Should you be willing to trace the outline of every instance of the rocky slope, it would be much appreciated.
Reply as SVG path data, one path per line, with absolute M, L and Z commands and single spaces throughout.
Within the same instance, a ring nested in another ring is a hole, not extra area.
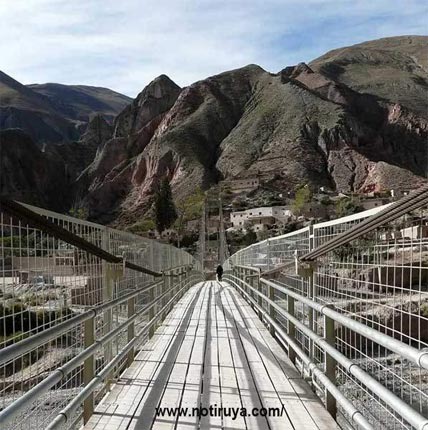
M 17 129 L 0 131 L 0 155 L 1 159 L 0 180 L 0 193 L 14 198 L 20 201 L 60 211 L 71 204 L 71 196 L 63 191 L 69 189 L 69 183 L 65 167 L 55 154 L 44 152 L 39 147 L 28 135 Z
M 344 192 L 417 187 L 427 175 L 428 101 L 427 96 L 428 78 L 422 53 L 428 42 L 428 38 L 411 36 L 374 41 L 331 52 L 310 63 L 286 68 L 277 74 L 268 73 L 258 66 L 252 65 L 205 79 L 181 90 L 167 77 L 161 76 L 148 85 L 135 101 L 116 118 L 111 138 L 98 151 L 94 161 L 79 179 L 81 190 L 89 190 L 81 196 L 92 217 L 104 221 L 133 222 L 149 208 L 153 191 L 161 177 L 168 175 L 177 199 L 193 193 L 196 187 L 208 188 L 222 178 L 253 174 L 259 171 L 276 173 L 277 182 L 286 190 L 306 182 L 315 187 L 322 185 Z
M 381 39 L 331 51 L 310 63 L 311 68 L 336 81 L 344 84 L 358 92 L 372 94 L 381 100 L 399 104 L 424 116 L 427 114 L 428 64 L 427 36 L 401 36 Z

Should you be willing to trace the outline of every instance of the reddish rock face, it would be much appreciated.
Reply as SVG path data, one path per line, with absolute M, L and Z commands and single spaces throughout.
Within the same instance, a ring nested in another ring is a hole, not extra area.
M 273 75 L 254 65 L 217 75 L 181 89 L 165 76 L 161 76 L 148 85 L 131 105 L 116 118 L 112 138 L 99 151 L 93 163 L 86 171 L 89 189 L 86 201 L 93 217 L 109 221 L 116 219 L 130 221 L 149 208 L 153 191 L 161 177 L 168 176 L 173 187 L 175 199 L 179 199 L 194 192 L 196 187 L 208 188 L 221 178 L 260 171 L 280 172 L 283 185 L 290 188 L 302 183 L 328 186 L 342 192 L 389 189 L 403 186 L 410 188 L 418 186 L 426 173 L 428 118 L 408 104 L 405 93 L 393 102 L 370 91 L 365 76 L 360 77 L 349 65 L 356 62 L 372 70 L 376 61 L 379 68 L 395 67 L 398 79 L 402 77 L 403 67 L 422 78 L 420 68 L 411 69 L 408 59 L 396 58 L 396 49 L 379 53 L 371 43 L 368 56 L 361 54 L 364 47 L 346 49 L 339 54 L 324 56 L 309 65 L 302 63 Z M 366 91 L 357 91 L 360 80 Z M 373 57 L 369 65 L 363 62 Z

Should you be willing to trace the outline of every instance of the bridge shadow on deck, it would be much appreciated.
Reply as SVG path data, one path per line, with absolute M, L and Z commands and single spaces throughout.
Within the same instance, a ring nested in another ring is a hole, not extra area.
M 183 340 L 186 334 L 186 330 L 188 326 L 196 304 L 203 289 L 201 285 L 189 306 L 184 317 L 181 322 L 176 333 L 176 336 L 170 347 L 164 362 L 160 364 L 161 368 L 156 378 L 155 384 L 151 388 L 148 386 L 149 393 L 147 397 L 144 401 L 144 404 L 139 416 L 133 416 L 137 418 L 136 429 L 143 429 L 150 428 L 156 414 L 156 409 L 162 397 L 165 388 L 174 365 Z

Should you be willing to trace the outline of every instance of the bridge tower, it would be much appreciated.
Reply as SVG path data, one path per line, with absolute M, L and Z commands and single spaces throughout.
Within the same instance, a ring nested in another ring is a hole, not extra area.
M 199 234 L 197 258 L 200 262 L 202 271 L 203 273 L 205 270 L 205 264 L 206 242 L 206 202 L 204 198 L 202 209 L 200 228 Z
M 225 231 L 223 209 L 220 189 L 215 189 L 207 192 L 205 196 L 201 218 L 198 249 L 198 256 L 204 269 L 208 271 L 214 271 L 218 264 L 223 264 L 229 255 Z

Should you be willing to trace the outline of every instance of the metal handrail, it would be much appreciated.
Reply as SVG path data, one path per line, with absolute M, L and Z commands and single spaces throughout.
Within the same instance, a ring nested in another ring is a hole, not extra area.
M 35 386 L 14 402 L 0 412 L 0 425 L 4 425 L 8 423 L 30 404 L 36 400 L 38 396 L 46 392 L 53 386 L 58 383 L 68 374 L 84 362 L 88 357 L 92 356 L 95 352 L 114 338 L 119 333 L 128 327 L 140 316 L 148 312 L 155 304 L 163 299 L 166 295 L 170 294 L 170 290 L 165 292 L 133 315 L 124 322 L 86 348 L 65 364 L 57 369 L 41 382 Z M 170 301 L 161 308 L 154 320 L 156 321 L 161 313 L 172 303 L 172 299 L 178 296 L 177 292 Z M 190 283 L 186 283 L 179 291 L 180 293 Z M 97 313 L 92 313 L 91 318 L 95 317 Z M 150 327 L 152 324 L 146 326 L 146 329 Z M 140 290 L 137 295 L 141 293 Z
M 428 185 L 427 185 L 414 192 L 385 208 L 385 209 L 356 225 L 340 235 L 333 238 L 324 244 L 312 251 L 300 257 L 300 261 L 307 262 L 312 261 L 336 249 L 341 246 L 366 234 L 387 223 L 394 221 L 403 215 L 411 211 L 419 208 L 428 203 Z
M 0 209 L 21 220 L 26 222 L 30 225 L 50 234 L 54 237 L 91 254 L 107 262 L 117 264 L 122 264 L 129 269 L 156 277 L 161 277 L 162 273 L 151 270 L 138 265 L 110 253 L 77 235 L 69 231 L 61 226 L 54 223 L 43 216 L 35 212 L 28 207 L 20 203 L 0 196 Z
M 362 221 L 342 234 L 337 236 L 315 249 L 307 253 L 299 258 L 300 261 L 305 262 L 313 261 L 338 247 L 362 236 L 384 224 L 395 220 L 407 212 L 417 209 L 428 203 L 428 185 L 422 187 L 414 192 L 396 202 L 350 216 L 327 222 L 313 225 L 314 228 L 319 228 L 325 225 L 333 225 L 338 222 L 344 222 L 363 218 L 367 218 Z M 243 252 L 250 251 L 253 247 L 261 246 L 286 238 L 291 238 L 301 233 L 309 231 L 309 226 L 302 229 L 279 236 L 255 243 L 239 251 L 232 256 L 232 260 L 239 257 Z
M 243 289 L 234 281 L 230 277 L 226 276 L 228 280 L 238 288 L 243 296 L 262 313 L 265 320 L 274 327 L 276 332 L 282 337 L 288 346 L 292 348 L 305 364 L 333 394 L 337 400 L 348 413 L 353 421 L 363 428 L 369 430 L 373 429 L 373 426 L 369 423 L 361 412 L 357 410 L 353 404 L 346 398 L 330 380 L 303 351 L 292 338 L 285 333 L 283 329 L 274 319 L 269 316 L 260 304 L 256 301 Z M 248 287 L 250 285 L 244 282 Z
M 342 325 L 380 345 L 402 356 L 412 362 L 416 364 L 421 368 L 428 369 L 428 351 L 421 351 L 392 337 L 377 330 L 367 326 L 332 309 L 326 304 L 321 304 L 313 301 L 291 290 L 261 277 L 260 282 L 273 287 L 277 290 L 312 308 L 321 314 L 329 317 Z
M 330 355 L 350 373 L 388 404 L 393 405 L 395 410 L 412 425 L 419 430 L 428 430 L 428 419 L 420 414 L 384 386 L 370 375 L 328 343 L 325 339 L 318 335 L 292 315 L 281 307 L 267 296 L 256 289 L 248 283 L 237 277 L 229 274 L 227 279 L 237 285 L 231 278 L 234 278 L 246 285 L 251 291 L 255 293 L 291 322 L 321 348 Z M 268 285 L 286 294 L 290 293 L 289 295 L 297 300 L 303 299 L 302 303 L 309 305 L 318 311 L 334 319 L 330 313 L 323 313 L 328 309 L 327 305 L 320 305 L 286 289 L 280 287 L 268 280 Z M 247 293 L 238 285 L 239 291 L 249 298 Z M 265 309 L 261 308 L 264 315 L 266 314 Z M 266 279 L 261 279 L 262 282 L 266 283 Z M 428 354 L 426 351 L 423 355 Z M 337 314 L 337 312 L 331 311 Z
M 225 277 L 240 285 L 238 289 L 249 301 L 259 316 L 288 348 L 291 361 L 299 354 L 295 347 L 300 345 L 308 360 L 324 365 L 325 376 L 334 384 L 320 382 L 327 410 L 335 417 L 339 411 L 340 419 L 348 420 L 352 411 L 343 408 L 337 412 L 336 404 L 335 385 L 340 390 L 355 386 L 355 393 L 351 391 L 346 395 L 350 401 L 354 399 L 371 423 L 384 423 L 389 429 L 389 417 L 399 426 L 428 430 L 428 422 L 426 418 L 427 393 L 421 381 L 415 383 L 411 376 L 414 371 L 425 376 L 428 366 L 428 352 L 425 328 L 428 319 L 423 311 L 426 301 L 425 289 L 427 272 L 425 252 L 428 202 L 428 186 L 424 186 L 400 201 L 334 220 L 312 225 L 300 231 L 256 243 L 236 253 L 226 263 Z M 371 373 L 370 379 L 358 366 L 360 358 L 362 369 L 369 365 L 387 372 L 391 379 L 386 382 L 383 375 Z M 285 281 L 270 279 L 268 275 L 284 271 Z M 399 356 L 399 372 L 386 355 Z M 417 293 L 421 311 L 414 309 L 412 295 Z M 360 313 L 373 312 L 373 320 L 357 318 Z M 279 294 L 286 299 L 285 311 L 276 300 Z M 384 309 L 393 310 L 383 320 L 377 315 Z M 378 351 L 371 354 L 363 349 L 375 344 Z M 373 307 L 367 308 L 365 295 L 372 298 Z M 370 240 L 361 244 L 358 240 L 369 233 Z M 283 269 L 296 264 L 296 273 Z M 397 330 L 396 320 L 401 315 L 399 323 L 401 331 Z M 324 338 L 317 334 L 319 329 L 324 330 Z M 390 225 L 397 228 L 390 235 Z M 230 277 L 230 270 L 240 278 Z M 383 299 L 388 302 L 377 309 Z M 345 309 L 338 309 L 333 306 L 343 305 Z M 345 349 L 335 348 L 337 342 Z M 406 216 L 414 211 L 416 216 Z M 288 338 L 281 336 L 285 330 Z M 377 415 L 378 408 L 384 415 Z
M 13 305 L 11 316 L 5 311 L 0 321 L 5 327 L 21 313 L 32 312 L 33 301 L 56 311 L 48 314 L 47 322 L 44 314 L 23 327 L 23 332 L 2 340 L 0 352 L 0 366 L 5 366 L 1 391 L 12 390 L 13 395 L 0 412 L 0 429 L 13 420 L 13 428 L 19 423 L 21 417 L 35 417 L 35 404 L 52 395 L 54 389 L 78 388 L 74 403 L 88 387 L 98 385 L 100 375 L 110 378 L 133 361 L 134 349 L 143 333 L 149 330 L 148 337 L 152 337 L 158 320 L 164 318 L 183 289 L 201 280 L 198 264 L 190 254 L 177 248 L 115 229 L 17 202 L 0 197 L 0 250 L 5 262 L 0 273 L 5 285 L 2 304 Z M 70 356 L 52 359 L 53 364 L 37 378 L 29 380 L 20 364 L 28 362 L 31 367 L 45 352 L 69 346 L 73 348 Z M 34 269 L 48 273 L 52 284 L 40 289 L 29 276 L 34 265 Z M 81 416 L 86 423 L 95 408 L 94 394 L 84 400 Z M 98 375 L 94 374 L 101 355 L 103 359 Z M 54 418 L 62 406 L 58 404 L 52 408 Z M 113 346 L 116 342 L 121 352 L 113 356 Z M 28 384 L 18 386 L 15 374 Z M 15 308 L 15 297 L 26 304 Z M 135 336 L 136 327 L 142 331 Z M 28 280 L 24 275 L 28 266 Z M 147 300 L 138 300 L 147 294 Z M 76 306 L 77 312 L 68 312 Z M 120 360 L 127 355 L 126 363 Z M 9 381 L 9 372 L 14 378 Z
M 50 430 L 59 428 L 63 424 L 67 422 L 72 415 L 79 407 L 83 402 L 95 389 L 109 375 L 111 371 L 127 354 L 137 342 L 157 320 L 164 310 L 166 308 L 171 305 L 186 287 L 193 282 L 187 279 L 188 281 L 165 305 L 140 331 L 131 341 L 127 343 L 114 359 L 113 359 L 103 368 L 99 374 L 94 376 L 93 380 L 86 386 L 83 389 L 64 409 L 60 411 L 56 418 L 47 426 L 46 430 Z M 161 299 L 167 292 L 156 300 Z
M 329 317 L 344 326 L 369 339 L 402 356 L 420 367 L 428 370 L 428 350 L 419 350 L 388 335 L 348 317 L 332 309 L 326 304 L 320 304 L 308 298 L 270 280 L 260 277 L 260 282 L 272 287 L 288 296 L 290 296 L 320 313 Z M 233 266 L 257 272 L 260 268 L 238 265 Z
M 45 343 L 55 339 L 70 329 L 85 321 L 98 315 L 102 312 L 110 309 L 126 301 L 154 288 L 164 282 L 161 280 L 154 283 L 147 285 L 140 289 L 132 291 L 117 298 L 104 303 L 85 312 L 79 315 L 77 315 L 47 329 L 34 334 L 32 336 L 10 345 L 0 350 L 0 366 L 17 357 L 41 346 Z

